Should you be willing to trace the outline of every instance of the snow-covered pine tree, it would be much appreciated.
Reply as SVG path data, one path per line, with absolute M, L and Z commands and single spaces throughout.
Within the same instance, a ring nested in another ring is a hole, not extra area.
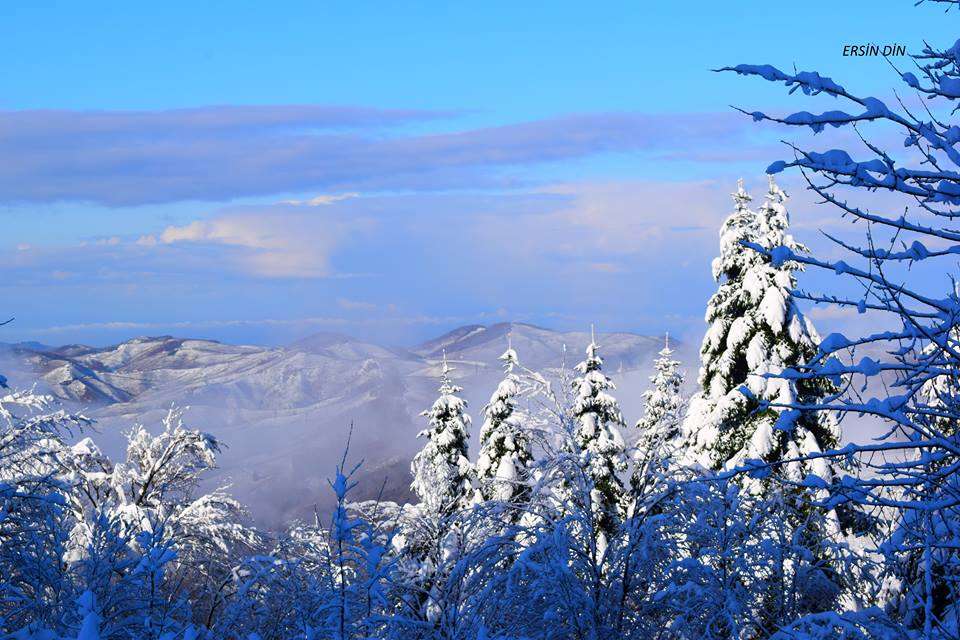
M 422 450 L 414 457 L 411 467 L 413 478 L 411 487 L 420 500 L 400 521 L 401 533 L 398 540 L 402 550 L 395 582 L 404 596 L 404 607 L 410 611 L 418 626 L 427 623 L 439 626 L 445 606 L 448 580 L 466 541 L 463 531 L 464 522 L 469 519 L 471 511 L 465 509 L 470 506 L 474 497 L 473 470 L 468 458 L 469 427 L 472 419 L 465 413 L 467 402 L 457 395 L 463 390 L 451 381 L 449 365 L 445 353 L 441 365 L 440 395 L 430 408 L 421 414 L 429 419 L 429 427 L 417 435 L 428 439 Z
M 618 427 L 625 426 L 617 400 L 608 392 L 615 389 L 615 385 L 602 371 L 602 361 L 596 339 L 591 329 L 591 341 L 586 350 L 586 359 L 575 366 L 579 376 L 573 380 L 574 402 L 573 412 L 576 422 L 573 437 L 581 458 L 581 465 L 593 485 L 591 496 L 592 507 L 598 519 L 600 532 L 609 533 L 615 530 L 618 511 L 623 506 L 623 485 L 618 475 L 627 468 L 624 442 Z
M 426 510 L 447 516 L 465 505 L 472 497 L 472 469 L 468 459 L 468 451 L 470 416 L 465 413 L 467 402 L 456 395 L 463 390 L 452 383 L 449 375 L 452 370 L 444 353 L 441 371 L 440 395 L 430 408 L 421 414 L 429 419 L 429 427 L 419 433 L 417 437 L 426 437 L 427 441 L 421 451 L 414 457 L 411 467 L 413 478 L 411 487 Z
M 480 434 L 480 451 L 476 465 L 476 472 L 479 496 L 483 500 L 499 500 L 507 502 L 523 502 L 529 492 L 529 488 L 526 484 L 530 476 L 529 467 L 533 460 L 530 438 L 526 432 L 516 406 L 516 397 L 520 393 L 521 379 L 513 370 L 519 366 L 517 353 L 511 346 L 498 358 L 504 363 L 505 375 L 483 410 L 484 420 Z
M 655 373 L 650 378 L 653 387 L 644 392 L 644 415 L 636 424 L 638 435 L 633 454 L 634 470 L 631 476 L 631 487 L 635 495 L 639 495 L 653 480 L 653 476 L 662 471 L 672 458 L 674 451 L 679 445 L 684 400 L 681 390 L 685 375 L 679 370 L 680 362 L 674 359 L 667 334 L 664 347 L 654 363 Z
M 775 261 L 764 251 L 784 247 L 800 256 L 807 250 L 787 233 L 789 222 L 785 194 L 771 178 L 765 201 L 756 212 L 747 207 L 750 199 L 740 182 L 734 197 L 736 208 L 721 227 L 721 255 L 713 262 L 713 274 L 720 284 L 707 307 L 706 320 L 710 325 L 701 347 L 700 392 L 693 398 L 683 425 L 683 437 L 688 443 L 684 458 L 714 470 L 749 466 L 751 461 L 773 462 L 789 459 L 794 461 L 767 469 L 797 484 L 816 478 L 812 492 L 769 485 L 747 475 L 739 476 L 742 485 L 765 499 L 757 507 L 766 504 L 781 520 L 802 557 L 811 563 L 806 567 L 787 560 L 773 569 L 777 580 L 794 580 L 803 572 L 806 587 L 823 586 L 812 607 L 829 607 L 843 593 L 858 593 L 857 577 L 840 569 L 842 552 L 833 542 L 833 535 L 861 529 L 866 523 L 861 515 L 846 508 L 824 511 L 813 506 L 809 495 L 823 497 L 821 489 L 834 480 L 834 464 L 824 458 L 802 459 L 837 446 L 840 428 L 828 412 L 800 411 L 784 408 L 794 404 L 815 405 L 834 390 L 825 379 L 795 381 L 778 375 L 787 368 L 802 367 L 818 353 L 819 335 L 797 306 L 793 296 L 799 264 L 794 261 Z M 771 624 L 783 614 L 783 603 L 772 590 L 761 609 L 763 624 Z
M 751 199 L 740 180 L 734 197 L 735 209 L 721 227 L 720 256 L 713 261 L 713 276 L 721 284 L 707 305 L 706 320 L 710 325 L 701 346 L 700 392 L 694 396 L 682 431 L 691 442 L 684 458 L 715 470 L 739 466 L 751 459 L 768 461 L 802 456 L 834 447 L 840 438 L 837 423 L 827 413 L 786 411 L 771 407 L 758 412 L 761 402 L 785 403 L 812 403 L 828 391 L 822 382 L 799 381 L 793 386 L 787 379 L 766 376 L 806 362 L 816 354 L 819 338 L 811 323 L 800 313 L 791 292 L 796 286 L 795 272 L 801 267 L 791 260 L 775 266 L 769 257 L 745 245 L 749 243 L 765 248 L 784 246 L 798 254 L 807 251 L 788 234 L 789 218 L 785 204 L 786 195 L 771 178 L 767 198 L 758 213 L 747 207 Z M 787 476 L 799 480 L 811 472 L 828 482 L 832 479 L 831 467 L 823 459 L 787 465 Z

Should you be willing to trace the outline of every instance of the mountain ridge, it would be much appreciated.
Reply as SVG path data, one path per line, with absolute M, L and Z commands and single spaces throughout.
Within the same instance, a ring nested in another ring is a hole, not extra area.
M 228 445 L 221 457 L 216 484 L 228 483 L 261 523 L 272 525 L 309 514 L 315 504 L 324 502 L 327 491 L 326 480 L 336 464 L 353 423 L 351 451 L 366 461 L 367 473 L 359 492 L 369 496 L 385 477 L 407 470 L 407 462 L 422 444 L 415 436 L 424 427 L 420 415 L 436 398 L 440 361 L 444 351 L 476 419 L 503 373 L 498 358 L 507 347 L 508 334 L 524 365 L 538 371 L 577 363 L 589 339 L 588 332 L 562 332 L 523 323 L 462 326 L 411 348 L 385 346 L 343 334 L 320 332 L 279 347 L 231 344 L 218 341 L 168 336 L 138 337 L 110 346 L 66 345 L 35 350 L 25 345 L 3 345 L 0 372 L 13 372 L 12 382 L 26 387 L 39 378 L 41 387 L 72 407 L 78 407 L 98 423 L 97 442 L 112 456 L 122 456 L 124 444 L 121 434 L 137 421 L 154 431 L 171 404 L 185 407 L 186 424 L 212 433 Z M 626 416 L 637 416 L 651 361 L 664 342 L 659 338 L 622 332 L 597 336 L 608 370 L 619 386 L 618 395 Z M 389 499 L 405 499 L 406 480 L 391 478 Z

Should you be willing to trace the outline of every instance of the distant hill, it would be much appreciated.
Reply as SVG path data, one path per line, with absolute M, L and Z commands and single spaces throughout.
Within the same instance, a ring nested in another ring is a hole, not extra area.
M 504 351 L 509 336 L 523 363 L 532 368 L 559 367 L 563 359 L 566 346 L 568 364 L 572 365 L 578 362 L 589 339 L 587 332 L 559 332 L 525 323 L 499 323 L 488 326 L 472 325 L 462 327 L 422 344 L 412 350 L 421 356 L 436 359 L 445 351 L 448 358 L 488 366 Z M 645 336 L 629 333 L 604 334 L 598 338 L 608 370 L 635 369 L 648 363 L 650 355 L 662 348 L 662 338 Z
M 564 357 L 570 367 L 580 360 L 590 336 L 584 332 L 559 332 L 523 323 L 464 326 L 408 350 L 375 344 L 340 334 L 318 333 L 279 349 L 166 336 L 138 338 L 104 348 L 75 345 L 56 347 L 32 343 L 7 344 L 0 352 L 0 370 L 19 385 L 35 382 L 71 406 L 78 406 L 98 421 L 96 440 L 110 455 L 122 455 L 122 433 L 137 421 L 154 430 L 170 404 L 189 407 L 185 415 L 189 424 L 213 433 L 227 444 L 216 482 L 228 483 L 264 525 L 275 525 L 294 517 L 310 518 L 315 505 L 328 506 L 330 492 L 325 480 L 334 472 L 352 423 L 351 460 L 365 459 L 359 493 L 373 498 L 387 476 L 386 498 L 403 500 L 408 497 L 409 459 L 422 444 L 415 437 L 424 424 L 419 415 L 435 398 L 440 359 L 445 351 L 475 419 L 474 439 L 480 422 L 480 411 L 502 374 L 497 359 L 511 339 L 524 365 L 536 369 L 559 367 Z M 618 394 L 628 420 L 639 418 L 640 398 L 653 357 L 662 345 L 662 339 L 618 332 L 598 337 L 608 370 L 619 385 Z

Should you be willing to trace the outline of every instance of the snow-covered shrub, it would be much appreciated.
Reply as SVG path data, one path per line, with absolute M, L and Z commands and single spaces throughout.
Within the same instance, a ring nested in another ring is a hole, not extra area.
M 79 414 L 68 414 L 60 410 L 52 410 L 53 398 L 30 391 L 9 390 L 5 377 L 0 376 L 0 628 L 7 632 L 49 629 L 74 606 L 71 578 L 62 560 L 68 552 L 70 524 L 66 497 L 71 487 L 58 475 L 64 435 L 90 426 L 91 421 Z
M 311 525 L 296 524 L 280 537 L 269 554 L 250 557 L 235 569 L 224 612 L 214 619 L 214 636 L 223 638 L 244 637 L 255 634 L 264 640 L 279 640 L 289 638 L 334 638 L 338 639 L 383 637 L 395 603 L 388 598 L 397 557 L 393 542 L 397 522 L 395 505 L 372 503 L 351 506 L 349 495 L 355 484 L 352 478 L 359 467 L 345 469 L 346 453 L 330 484 L 336 498 L 336 507 L 328 525 L 319 519 Z

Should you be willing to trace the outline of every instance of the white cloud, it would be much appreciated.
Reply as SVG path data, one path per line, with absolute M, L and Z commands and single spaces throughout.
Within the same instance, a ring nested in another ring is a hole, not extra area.
M 332 204 L 337 202 L 358 197 L 361 195 L 355 192 L 349 192 L 340 194 L 322 194 L 307 200 L 284 200 L 279 203 L 282 204 L 297 206 L 323 206 Z
M 717 230 L 732 206 L 727 195 L 732 189 L 729 185 L 712 182 L 665 183 L 623 181 L 599 183 L 572 183 L 555 185 L 541 193 L 567 196 L 567 203 L 551 211 L 517 216 L 509 222 L 511 228 L 510 243 L 503 243 L 503 223 L 482 217 L 472 226 L 476 239 L 485 245 L 499 247 L 518 257 L 533 258 L 537 256 L 558 255 L 568 260 L 582 259 L 584 268 L 597 272 L 613 273 L 625 269 L 623 257 L 630 257 L 631 263 L 644 262 L 668 255 L 671 262 L 677 261 L 690 250 L 692 240 L 699 244 L 715 243 Z
M 575 196 L 573 204 L 557 215 L 577 232 L 576 237 L 588 239 L 591 250 L 622 254 L 642 254 L 676 250 L 671 244 L 680 236 L 688 237 L 692 234 L 714 237 L 717 229 L 730 208 L 725 185 L 713 182 L 661 183 L 618 182 L 612 183 L 563 185 L 556 188 L 559 193 L 569 193 Z
M 165 244 L 200 243 L 228 246 L 238 250 L 234 258 L 241 270 L 261 277 L 327 277 L 333 275 L 330 260 L 332 254 L 340 242 L 352 234 L 370 229 L 374 222 L 368 218 L 345 219 L 341 216 L 321 215 L 317 212 L 299 212 L 265 208 L 259 210 L 228 213 L 206 220 L 198 220 L 183 226 L 169 226 L 160 234 L 159 241 Z

